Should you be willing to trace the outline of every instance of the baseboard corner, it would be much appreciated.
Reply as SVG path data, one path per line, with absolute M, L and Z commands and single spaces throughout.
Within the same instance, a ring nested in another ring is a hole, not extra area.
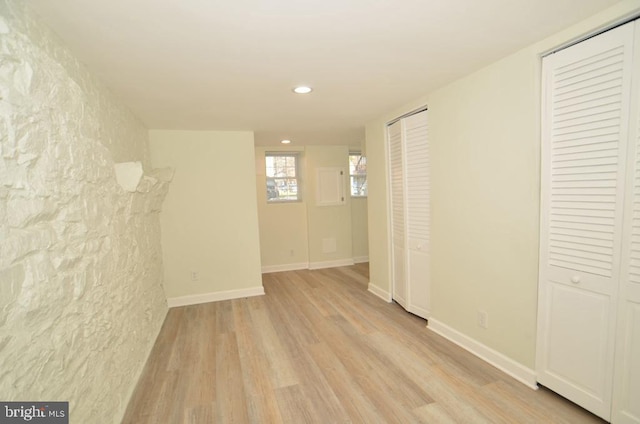
M 369 292 L 388 303 L 391 303 L 392 301 L 391 293 L 388 292 L 382 289 L 371 282 L 369 282 L 367 289 Z

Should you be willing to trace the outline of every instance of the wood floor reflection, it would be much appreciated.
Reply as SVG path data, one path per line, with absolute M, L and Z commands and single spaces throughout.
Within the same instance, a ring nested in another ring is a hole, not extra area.
M 427 322 L 408 313 L 397 305 L 384 302 L 367 291 L 368 275 L 367 263 L 353 266 L 311 271 L 307 270 L 265 274 L 263 278 L 266 295 L 257 297 L 175 308 L 170 310 L 125 415 L 123 423 L 323 423 L 603 423 L 598 418 L 544 388 L 534 391 L 425 328 Z

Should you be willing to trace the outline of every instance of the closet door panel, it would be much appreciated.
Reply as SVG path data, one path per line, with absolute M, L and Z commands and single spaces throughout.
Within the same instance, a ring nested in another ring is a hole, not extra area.
M 407 238 L 408 260 L 407 267 L 408 273 L 409 303 L 408 310 L 413 313 L 426 319 L 429 315 L 429 245 L 430 235 L 429 231 L 430 215 L 429 147 L 428 142 L 427 110 L 403 119 L 403 125 L 406 171 L 406 182 Z
M 614 386 L 613 423 L 632 424 L 640 423 L 640 375 L 640 293 L 630 294 L 631 299 L 627 299 L 623 309 L 620 314 L 624 322 L 621 326 L 623 331 L 618 333 L 620 339 L 618 343 L 619 348 L 616 374 L 616 382 Z
M 631 82 L 632 26 L 625 25 L 546 57 L 543 62 L 544 89 L 540 261 L 537 361 L 538 381 L 605 419 L 610 418 L 617 297 L 619 278 L 623 204 L 625 185 L 625 163 Z
M 636 21 L 635 27 L 634 60 L 634 78 L 632 91 L 630 132 L 627 159 L 627 175 L 621 267 L 619 300 L 618 307 L 619 318 L 616 346 L 615 374 L 613 406 L 613 421 L 617 423 L 632 424 L 640 424 L 640 27 Z
M 406 276 L 405 217 L 404 170 L 402 142 L 401 122 L 399 121 L 388 127 L 389 159 L 390 186 L 391 196 L 391 221 L 392 289 L 392 298 L 406 309 L 407 307 L 407 280 Z
M 579 391 L 583 402 L 596 402 L 607 397 L 605 391 L 607 387 L 608 371 L 606 364 L 606 347 L 609 342 L 609 314 L 610 304 L 608 296 L 559 283 L 552 283 L 549 288 L 549 321 L 554 323 L 548 330 L 548 341 L 551 346 L 557 346 L 562 348 L 551 348 L 548 353 L 546 373 L 569 382 Z

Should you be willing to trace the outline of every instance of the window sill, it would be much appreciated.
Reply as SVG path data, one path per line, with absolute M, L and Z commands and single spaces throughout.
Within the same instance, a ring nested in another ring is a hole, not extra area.
M 270 204 L 285 204 L 296 203 L 300 203 L 303 201 L 300 199 L 296 199 L 298 200 L 269 200 L 265 203 Z

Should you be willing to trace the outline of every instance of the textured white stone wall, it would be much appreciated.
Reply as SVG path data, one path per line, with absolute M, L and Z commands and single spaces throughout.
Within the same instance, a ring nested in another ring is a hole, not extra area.
M 158 212 L 168 187 L 165 174 L 149 171 L 147 130 L 128 110 L 120 105 L 25 7 L 21 0 L 0 0 L 0 400 L 70 400 L 71 423 L 118 423 L 167 311 L 162 285 L 162 268 Z M 147 174 L 136 191 L 125 191 L 116 181 L 115 162 L 142 161 Z

